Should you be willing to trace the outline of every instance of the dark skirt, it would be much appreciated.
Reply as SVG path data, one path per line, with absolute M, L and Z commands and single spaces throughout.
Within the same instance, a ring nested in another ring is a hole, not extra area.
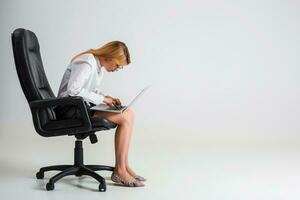
M 56 117 L 58 120 L 67 119 L 82 119 L 82 114 L 80 110 L 75 106 L 69 105 L 67 106 L 59 106 L 55 108 L 54 107 L 55 114 L 56 112 Z M 90 110 L 90 106 L 91 107 L 96 105 L 92 103 L 91 102 L 89 106 L 85 101 L 85 104 L 87 108 L 90 117 L 94 116 L 95 110 Z

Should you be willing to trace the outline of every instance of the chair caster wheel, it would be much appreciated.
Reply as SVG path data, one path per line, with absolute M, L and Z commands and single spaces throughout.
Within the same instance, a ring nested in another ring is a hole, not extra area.
M 39 179 L 43 179 L 44 177 L 44 173 L 42 172 L 37 172 L 36 174 L 36 178 Z
M 55 188 L 53 183 L 48 182 L 46 185 L 46 189 L 49 190 L 47 191 L 54 190 L 54 188 Z
M 99 185 L 99 191 L 101 192 L 105 192 L 106 190 L 106 186 L 105 182 L 101 183 Z

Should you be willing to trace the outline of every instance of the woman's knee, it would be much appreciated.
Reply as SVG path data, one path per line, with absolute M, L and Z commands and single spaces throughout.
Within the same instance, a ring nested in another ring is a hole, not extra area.
M 122 122 L 125 123 L 132 124 L 134 120 L 134 114 L 133 110 L 132 110 L 128 108 L 128 109 L 125 110 L 122 114 Z

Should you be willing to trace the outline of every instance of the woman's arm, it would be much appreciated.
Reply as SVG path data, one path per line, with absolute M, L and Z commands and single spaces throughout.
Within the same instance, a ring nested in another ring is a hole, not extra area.
M 103 94 L 99 94 L 95 92 L 88 92 L 84 87 L 85 83 L 87 82 L 91 75 L 92 71 L 92 66 L 86 61 L 80 60 L 72 63 L 72 68 L 67 88 L 67 93 L 71 96 L 82 96 L 86 101 L 91 102 L 97 105 L 98 104 L 102 103 L 104 99 L 104 95 Z

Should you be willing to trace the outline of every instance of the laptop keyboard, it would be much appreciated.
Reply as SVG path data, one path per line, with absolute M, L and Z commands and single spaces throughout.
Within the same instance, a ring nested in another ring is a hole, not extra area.
M 110 110 L 121 110 L 126 106 L 122 106 L 118 108 L 116 107 L 110 107 Z

